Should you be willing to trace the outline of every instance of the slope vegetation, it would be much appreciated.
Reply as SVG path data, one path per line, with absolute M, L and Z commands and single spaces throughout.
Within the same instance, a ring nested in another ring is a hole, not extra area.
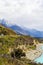
M 34 42 L 33 42 L 34 41 L 34 38 L 31 37 L 30 36 L 18 35 L 13 31 L 11 29 L 9 29 L 1 25 L 0 25 L 0 65 L 37 65 L 36 63 L 31 62 L 31 60 L 28 59 L 26 59 L 26 56 L 25 53 L 27 50 L 29 50 L 29 49 L 35 49 L 37 47 L 34 45 Z M 38 64 L 39 65 L 39 64 Z M 40 65 L 41 65 L 41 64 Z
M 10 29 L 6 28 L 0 24 L 0 36 L 1 34 L 6 35 L 14 35 L 15 34 L 16 36 L 16 33 Z

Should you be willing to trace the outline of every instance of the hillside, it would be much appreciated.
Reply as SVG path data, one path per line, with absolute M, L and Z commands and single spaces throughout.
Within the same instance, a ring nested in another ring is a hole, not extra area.
M 5 27 L 0 24 L 0 35 L 16 35 L 16 33 L 10 29 L 9 29 Z
M 32 50 L 36 49 L 36 44 L 35 46 L 34 40 L 38 41 L 37 40 L 37 39 L 30 37 L 30 36 L 18 35 L 13 31 L 12 30 L 5 27 L 1 25 L 0 26 L 0 65 L 38 65 L 35 63 L 31 62 L 31 60 L 26 58 L 26 51 L 31 50 L 32 48 Z M 6 31 L 6 32 L 5 33 L 5 31 Z M 2 34 L 3 34 L 3 35 L 2 36 Z M 37 43 L 37 42 L 36 41 L 36 43 Z M 41 64 L 40 63 L 40 65 L 41 65 Z

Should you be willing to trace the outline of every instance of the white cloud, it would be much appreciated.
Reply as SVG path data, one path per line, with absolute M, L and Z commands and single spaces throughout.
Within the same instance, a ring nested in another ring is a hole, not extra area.
M 4 18 L 4 19 L 8 20 L 8 23 L 15 24 L 15 23 L 19 25 L 21 25 L 26 27 L 29 27 L 29 28 L 36 28 L 36 29 L 40 29 L 43 30 L 43 26 L 42 26 L 43 25 L 43 0 L 0 0 L 0 18 Z M 42 26 L 42 27 L 41 27 Z

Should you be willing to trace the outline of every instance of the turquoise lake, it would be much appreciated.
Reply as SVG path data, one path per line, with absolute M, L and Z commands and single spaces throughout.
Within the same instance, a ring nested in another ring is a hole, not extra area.
M 35 62 L 38 63 L 43 63 L 43 53 L 40 57 L 35 59 Z
M 43 52 L 42 55 L 34 60 L 36 63 L 43 63 Z M 39 47 L 43 50 L 43 46 Z
M 43 46 L 39 47 L 43 50 Z

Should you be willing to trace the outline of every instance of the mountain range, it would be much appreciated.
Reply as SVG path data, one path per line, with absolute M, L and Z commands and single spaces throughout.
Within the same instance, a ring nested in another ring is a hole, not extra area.
M 31 29 L 20 26 L 16 25 L 15 24 L 10 26 L 10 23 L 9 26 L 6 22 L 6 20 L 2 19 L 4 20 L 0 20 L 0 24 L 8 28 L 10 28 L 16 32 L 18 34 L 25 35 L 29 35 L 33 37 L 43 37 L 43 31 L 39 31 L 35 29 Z

